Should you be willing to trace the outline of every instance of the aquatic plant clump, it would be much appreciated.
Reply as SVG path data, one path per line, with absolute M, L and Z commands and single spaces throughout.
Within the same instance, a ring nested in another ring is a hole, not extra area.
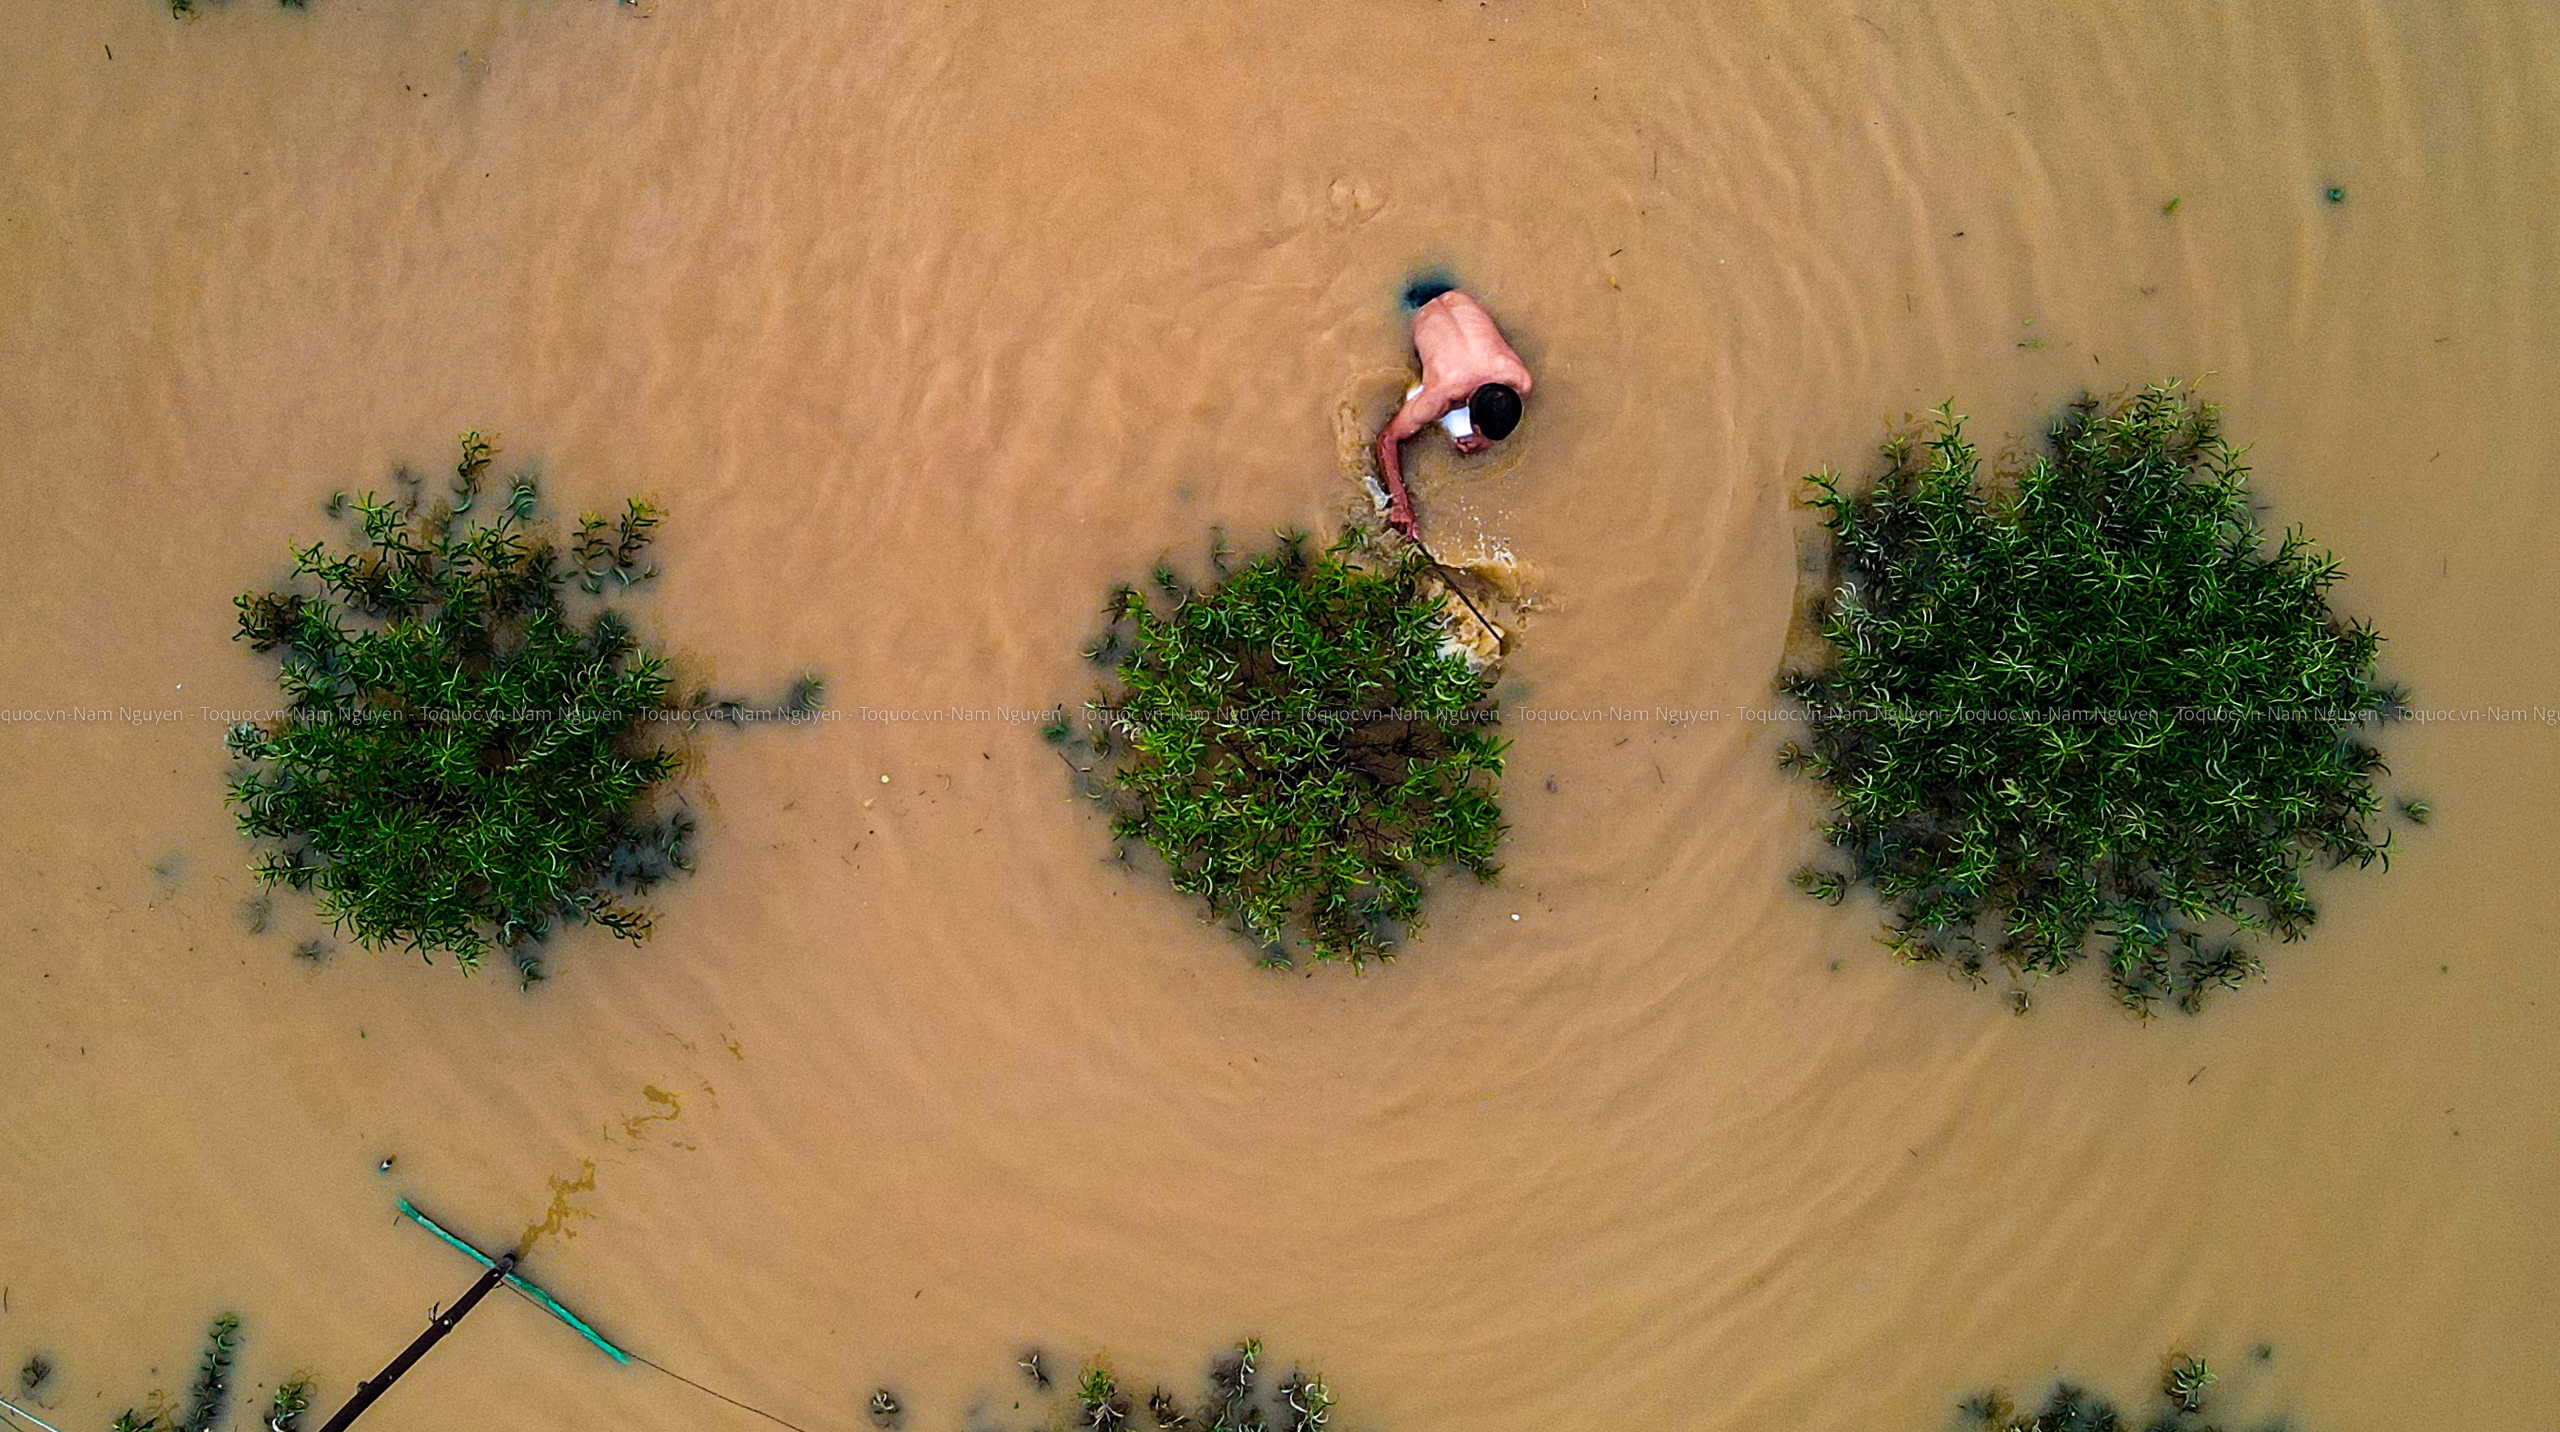
M 1298 534 L 1285 534 L 1276 549 L 1231 569 L 1223 549 L 1211 553 L 1220 580 L 1196 591 L 1165 567 L 1154 575 L 1164 608 L 1133 587 L 1115 591 L 1105 611 L 1109 629 L 1088 655 L 1110 667 L 1114 681 L 1088 709 L 1089 750 L 1108 777 L 1090 791 L 1112 810 L 1114 839 L 1154 850 L 1178 891 L 1197 896 L 1264 949 L 1264 963 L 1286 968 L 1295 952 L 1356 965 L 1385 956 L 1422 919 L 1425 875 L 1449 865 L 1491 880 L 1504 827 L 1494 787 L 1507 745 L 1497 737 L 1489 681 L 1446 641 L 1440 598 L 1419 555 L 1378 553 L 1356 532 L 1318 553 Z M 1061 743 L 1072 737 L 1062 720 L 1048 734 Z
M 528 982 L 541 976 L 534 948 L 559 921 L 588 921 L 635 942 L 649 932 L 649 916 L 628 901 L 687 863 L 688 818 L 642 814 L 679 765 L 648 728 L 668 713 L 669 670 L 610 608 L 582 620 L 570 610 L 565 589 L 620 590 L 655 574 L 639 562 L 659 516 L 636 498 L 614 520 L 586 517 L 564 551 L 535 525 L 536 484 L 519 475 L 501 493 L 483 491 L 494 447 L 477 433 L 466 434 L 447 500 L 343 498 L 359 540 L 342 555 L 317 542 L 295 552 L 294 576 L 319 588 L 241 595 L 238 637 L 259 652 L 281 651 L 282 716 L 232 728 L 227 745 L 246 763 L 229 792 L 244 834 L 279 843 L 255 865 L 260 881 L 316 893 L 322 916 L 363 945 L 448 953 L 467 973 L 504 948 Z
M 1836 902 L 1853 883 L 1871 885 L 1887 907 L 1889 945 L 1909 961 L 1944 962 L 1978 983 L 1992 959 L 2024 979 L 2067 972 L 2095 942 L 2118 1000 L 2146 1017 L 2166 998 L 2192 1013 L 2213 988 L 2234 988 L 2263 969 L 2241 940 L 2259 931 L 2298 940 L 2316 918 L 2301 876 L 2311 860 L 2365 865 L 2385 856 L 2373 778 L 2385 765 L 2365 735 L 2403 710 L 2397 693 L 2373 678 L 2379 636 L 2327 604 L 2341 567 L 2293 529 L 2269 545 L 2247 505 L 2241 454 L 2220 437 L 2217 413 L 2170 384 L 2113 403 L 2076 403 L 2010 485 L 1986 486 L 1959 418 L 1941 408 L 1932 436 L 1888 442 L 1884 476 L 1854 494 L 1829 470 L 1808 479 L 1831 537 L 1837 586 L 1817 615 L 1829 662 L 1781 682 L 1809 710 L 1807 736 L 1783 755 L 1829 788 L 1838 809 L 1822 832 L 1849 866 L 1799 874 L 1809 892 Z

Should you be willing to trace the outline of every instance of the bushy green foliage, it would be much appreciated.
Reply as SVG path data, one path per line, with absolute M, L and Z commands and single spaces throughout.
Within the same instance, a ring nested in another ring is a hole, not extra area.
M 1088 710 L 1091 751 L 1109 775 L 1093 792 L 1112 809 L 1114 838 L 1153 849 L 1180 891 L 1198 896 L 1265 949 L 1265 962 L 1286 967 L 1294 946 L 1320 960 L 1382 958 L 1422 917 L 1425 874 L 1451 864 L 1490 880 L 1503 825 L 1493 786 L 1504 757 L 1486 679 L 1443 646 L 1442 612 L 1419 556 L 1376 553 L 1356 533 L 1316 554 L 1299 534 L 1232 570 L 1222 549 L 1212 552 L 1217 584 L 1194 591 L 1167 568 L 1155 574 L 1165 609 L 1132 587 L 1115 591 L 1105 611 L 1109 630 L 1089 655 L 1111 667 L 1115 681 Z
M 2293 529 L 2265 544 L 2247 503 L 2239 452 L 2221 440 L 2215 409 L 2164 385 L 2119 402 L 2074 404 L 2010 486 L 1985 485 L 1958 418 L 1944 408 L 1926 441 L 1889 441 L 1883 478 L 1853 494 L 1828 470 L 1809 479 L 1832 540 L 1838 585 L 1818 617 L 1829 663 L 1782 683 L 1811 709 L 1807 738 L 1785 755 L 1830 788 L 1838 809 L 1823 834 L 1849 858 L 1847 872 L 1807 870 L 1800 883 L 1834 901 L 1853 883 L 1870 883 L 1888 907 L 1888 943 L 1910 961 L 1944 961 L 1976 981 L 1992 958 L 2026 978 L 2065 972 L 2097 941 L 2119 1000 L 2146 1016 L 2165 998 L 2188 1010 L 2261 970 L 2238 939 L 2259 930 L 2297 940 L 2315 919 L 2301 873 L 2310 859 L 2369 864 L 2385 851 L 2372 778 L 2384 765 L 2365 733 L 2400 712 L 2397 694 L 2374 680 L 2377 634 L 2331 613 L 2327 598 L 2340 566 Z
M 558 920 L 589 920 L 628 940 L 645 936 L 650 918 L 626 899 L 687 864 L 688 819 L 640 814 L 679 764 L 648 727 L 667 716 L 668 669 L 609 608 L 581 621 L 564 597 L 571 581 L 593 594 L 654 575 L 638 562 L 658 515 L 636 499 L 612 522 L 586 517 L 564 554 L 535 522 L 536 484 L 519 475 L 501 495 L 482 490 L 494 449 L 478 433 L 466 434 L 448 500 L 356 498 L 351 510 L 358 540 L 342 555 L 317 542 L 296 552 L 294 574 L 319 588 L 240 596 L 238 636 L 258 651 L 281 650 L 282 717 L 233 728 L 228 745 L 247 764 L 230 786 L 242 832 L 277 843 L 255 866 L 261 881 L 316 892 L 322 915 L 364 945 L 449 953 L 467 974 L 496 947 L 510 952 L 527 981 L 540 976 L 534 948 Z

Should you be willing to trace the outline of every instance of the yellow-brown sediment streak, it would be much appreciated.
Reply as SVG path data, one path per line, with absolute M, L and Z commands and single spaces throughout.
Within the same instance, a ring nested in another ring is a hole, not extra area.
M 596 1184 L 596 1166 L 592 1159 L 580 1159 L 580 1172 L 574 1179 L 555 1175 L 549 1178 L 551 1197 L 542 1220 L 528 1226 L 517 1242 L 515 1252 L 520 1259 L 527 1256 L 540 1240 L 555 1233 L 574 1237 L 571 1225 L 575 1220 L 593 1217 L 593 1210 L 575 1205 L 572 1200 L 576 1195 L 593 1191 Z

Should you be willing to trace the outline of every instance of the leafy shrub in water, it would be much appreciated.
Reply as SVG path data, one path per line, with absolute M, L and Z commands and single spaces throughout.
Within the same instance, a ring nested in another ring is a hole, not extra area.
M 1494 789 L 1506 746 L 1496 735 L 1488 681 L 1444 644 L 1440 600 L 1420 556 L 1375 553 L 1357 532 L 1317 554 L 1293 533 L 1274 550 L 1230 570 L 1224 550 L 1212 551 L 1217 584 L 1195 591 L 1164 567 L 1154 575 L 1165 609 L 1132 587 L 1115 592 L 1105 610 L 1109 629 L 1089 655 L 1111 667 L 1114 682 L 1089 709 L 1088 740 L 1108 778 L 1093 791 L 1112 810 L 1114 838 L 1153 849 L 1179 891 L 1197 896 L 1264 948 L 1266 964 L 1288 966 L 1293 946 L 1319 960 L 1382 958 L 1422 917 L 1425 874 L 1451 864 L 1490 880 L 1503 825 Z M 1062 721 L 1050 737 L 1070 739 Z
M 1993 958 L 2023 978 L 2065 972 L 2097 941 L 2119 1001 L 2147 1016 L 2163 998 L 2193 1012 L 2212 987 L 2235 987 L 2262 967 L 2237 939 L 2261 930 L 2297 940 L 2315 920 L 2301 872 L 2312 858 L 2362 866 L 2384 856 L 2372 778 L 2384 765 L 2364 733 L 2400 713 L 2398 695 L 2373 679 L 2377 634 L 2333 614 L 2326 599 L 2340 565 L 2290 529 L 2270 549 L 2250 514 L 2239 453 L 2221 439 L 2215 410 L 2161 385 L 2122 402 L 2074 404 L 2011 486 L 1986 487 L 1958 418 L 1942 408 L 1931 437 L 1887 442 L 1885 475 L 1853 494 L 1829 470 L 1809 478 L 1831 540 L 1838 584 L 1817 617 L 1829 662 L 1781 683 L 1810 709 L 1807 738 L 1784 755 L 1829 788 L 1838 809 L 1823 831 L 1849 868 L 1800 874 L 1812 894 L 1837 901 L 1852 883 L 1870 884 L 1888 907 L 1888 944 L 1909 961 L 1943 961 L 1977 982 Z
M 585 517 L 564 552 L 534 523 L 536 484 L 518 475 L 501 494 L 483 490 L 494 447 L 466 433 L 448 501 L 355 499 L 351 515 L 359 541 L 341 555 L 316 542 L 296 552 L 295 574 L 319 588 L 240 596 L 238 636 L 259 651 L 280 650 L 284 717 L 233 728 L 228 745 L 247 764 L 230 786 L 243 833 L 279 843 L 255 867 L 262 882 L 317 892 L 321 915 L 363 944 L 450 954 L 466 973 L 503 948 L 528 982 L 541 976 L 535 948 L 559 921 L 590 921 L 627 940 L 644 938 L 650 918 L 627 899 L 688 864 L 686 817 L 642 814 L 678 769 L 677 756 L 654 740 L 650 725 L 672 718 L 665 661 L 639 648 L 627 624 L 608 607 L 583 620 L 569 608 L 569 585 L 595 596 L 654 576 L 640 561 L 659 516 L 635 498 L 614 521 Z M 806 711 L 818 688 L 804 680 L 793 704 Z

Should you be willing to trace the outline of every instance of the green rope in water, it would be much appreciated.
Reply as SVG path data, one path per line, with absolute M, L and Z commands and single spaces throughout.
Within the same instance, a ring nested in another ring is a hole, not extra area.
M 616 1346 L 537 1286 L 510 1272 L 504 1280 L 507 1285 L 572 1328 L 619 1363 L 629 1363 L 633 1356 Z M 396 1201 L 400 1212 L 486 1268 L 494 1266 L 494 1260 L 468 1242 L 444 1228 L 420 1211 L 404 1197 Z
M 617 1347 L 537 1286 L 511 1273 L 504 1278 L 505 1285 L 557 1318 L 624 1365 L 635 1361 L 720 1400 L 796 1432 L 807 1430 L 773 1413 L 705 1385 L 641 1355 Z M 495 1262 L 473 1245 L 435 1222 L 402 1197 L 396 1201 L 399 1212 L 487 1268 Z

